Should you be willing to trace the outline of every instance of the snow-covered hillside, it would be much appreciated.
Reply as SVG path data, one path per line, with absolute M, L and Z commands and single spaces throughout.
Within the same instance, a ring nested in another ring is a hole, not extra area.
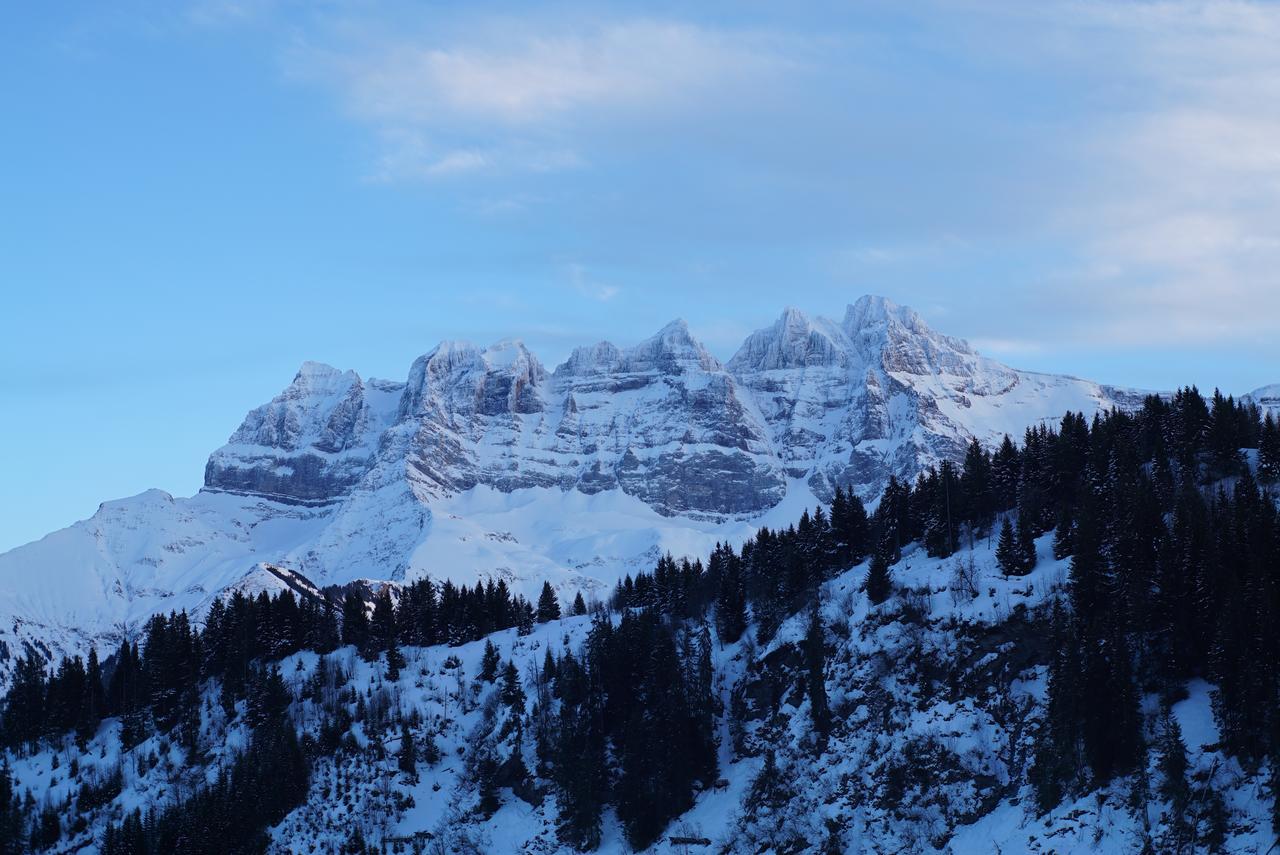
M 1045 669 L 1030 647 L 1010 640 L 1034 631 L 1070 562 L 1053 560 L 1047 534 L 1038 541 L 1039 564 L 1030 575 L 1009 580 L 997 571 L 992 543 L 981 542 L 944 560 L 910 550 L 894 570 L 899 593 L 875 607 L 859 589 L 867 568 L 860 564 L 826 583 L 821 592 L 830 705 L 837 721 L 826 751 L 816 758 L 800 649 L 806 616 L 790 618 L 766 647 L 755 647 L 750 630 L 737 644 L 714 643 L 715 689 L 723 704 L 718 737 L 721 782 L 703 792 L 650 851 L 752 853 L 836 846 L 842 853 L 1137 852 L 1143 835 L 1167 827 L 1169 806 L 1156 795 L 1156 754 L 1142 772 L 1038 816 L 1025 775 L 1035 725 L 1044 714 Z M 475 811 L 479 795 L 473 773 L 477 751 L 492 749 L 511 714 L 500 699 L 500 685 L 479 680 L 484 640 L 457 647 L 404 648 L 407 664 L 393 680 L 384 661 L 367 662 L 345 647 L 323 658 L 304 651 L 279 663 L 292 698 L 289 715 L 304 734 L 320 740 L 320 705 L 336 701 L 355 717 L 344 747 L 315 761 L 308 798 L 270 831 L 273 852 L 334 852 L 357 834 L 368 844 L 431 852 L 568 852 L 556 838 L 557 797 L 546 781 L 517 793 L 501 787 L 497 811 L 486 818 Z M 246 743 L 243 704 L 230 722 L 211 685 L 203 702 L 197 750 L 188 753 L 169 738 L 153 735 L 126 751 L 120 748 L 120 722 L 109 718 L 83 747 L 70 738 L 12 762 L 19 790 L 31 789 L 38 804 L 62 805 L 85 785 L 121 779 L 103 807 L 81 812 L 84 822 L 61 843 L 72 848 L 101 839 L 108 818 L 115 821 L 136 807 L 155 808 L 209 781 Z M 1220 753 L 1207 683 L 1193 682 L 1173 710 L 1185 737 L 1194 787 L 1222 795 L 1226 827 L 1225 852 L 1262 854 L 1273 844 L 1262 775 Z M 540 624 L 527 637 L 510 630 L 491 636 L 503 660 L 515 663 L 533 710 L 536 676 L 548 654 L 578 653 L 596 617 L 581 616 Z M 410 735 L 422 753 L 433 743 L 439 759 L 418 758 L 416 776 L 399 770 L 400 718 L 411 721 Z M 629 852 L 616 818 L 606 810 L 600 852 Z M 1152 697 L 1143 704 L 1147 728 L 1155 729 L 1158 707 Z M 525 768 L 539 767 L 530 736 L 522 747 Z M 706 838 L 709 846 L 671 844 L 670 837 Z M 777 773 L 765 772 L 770 751 Z
M 251 582 L 263 562 L 283 566 L 324 585 L 364 578 L 409 581 L 427 575 L 463 582 L 498 577 L 530 596 L 548 579 L 564 594 L 605 589 L 623 574 L 650 565 L 659 554 L 704 555 L 716 540 L 739 541 L 761 524 L 794 519 L 799 507 L 828 499 L 837 483 L 873 502 L 891 475 L 911 480 L 927 465 L 959 456 L 972 437 L 989 444 L 1065 412 L 1136 406 L 1139 394 L 1069 377 L 1019 371 L 978 355 L 965 342 L 932 331 L 915 312 L 878 297 L 863 297 L 837 322 L 787 310 L 775 325 L 752 334 L 728 363 L 721 364 L 677 321 L 630 349 L 603 343 L 580 349 L 550 372 L 520 342 L 506 341 L 487 348 L 446 341 L 414 362 L 404 383 L 361 378 L 354 373 L 307 362 L 280 396 L 253 411 L 206 465 L 205 488 L 193 498 L 176 498 L 156 490 L 104 504 L 92 518 L 0 556 L 0 686 L 27 643 L 55 657 L 130 635 L 150 614 L 185 609 L 198 616 L 219 591 Z

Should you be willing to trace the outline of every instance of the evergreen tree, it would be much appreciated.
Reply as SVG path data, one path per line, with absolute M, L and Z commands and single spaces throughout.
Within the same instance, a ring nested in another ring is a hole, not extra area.
M 11 768 L 7 754 L 0 759 L 0 855 L 19 855 L 26 850 L 25 843 L 27 820 L 21 799 L 15 789 Z
M 711 557 L 711 564 L 716 570 L 719 580 L 716 601 L 715 618 L 717 633 L 723 642 L 731 644 L 737 641 L 745 631 L 747 626 L 746 597 L 740 570 L 741 562 L 729 547 L 718 547 Z
M 1065 505 L 1059 517 L 1052 546 L 1052 554 L 1056 560 L 1062 560 L 1070 556 L 1074 550 L 1073 538 L 1074 532 L 1074 519 L 1069 509 Z
M 81 707 L 81 715 L 77 725 L 77 735 L 83 740 L 90 738 L 96 731 L 106 709 L 105 688 L 100 664 L 96 648 L 92 646 L 89 651 L 85 682 L 85 692 Z
M 490 640 L 486 640 L 485 646 L 482 658 L 479 678 L 482 682 L 493 683 L 497 677 L 498 669 L 501 663 L 501 658 L 496 647 Z
M 1189 766 L 1186 747 L 1179 724 L 1172 714 L 1166 712 L 1159 741 L 1159 767 L 1160 775 L 1159 794 L 1165 800 L 1170 802 L 1175 815 L 1185 813 L 1190 799 L 1190 790 L 1187 779 L 1187 774 Z
M 837 566 L 846 567 L 859 563 L 868 552 L 869 540 L 869 520 L 864 504 L 858 496 L 851 491 L 847 492 L 837 486 L 831 506 L 830 519 L 831 536 L 835 543 L 835 560 Z
M 1017 576 L 1022 575 L 1024 564 L 1023 554 L 1012 524 L 1007 515 L 1002 522 L 997 548 L 995 553 L 998 565 L 1005 576 Z
M 580 590 L 576 593 L 572 608 L 572 614 L 575 616 L 582 616 L 587 614 L 587 606 Z
M 393 641 L 384 653 L 387 666 L 386 676 L 387 680 L 394 683 L 400 679 L 401 671 L 406 663 L 405 657 L 400 650 L 397 644 Z
M 892 588 L 890 565 L 893 550 L 890 539 L 886 538 L 881 543 L 873 554 L 864 582 L 864 587 L 869 600 L 872 604 L 877 605 L 884 602 L 888 597 Z
M 523 715 L 527 702 L 527 697 L 522 685 L 515 665 L 513 660 L 508 660 L 503 672 L 502 699 L 503 703 L 512 709 L 515 714 Z
M 394 606 L 391 599 L 389 588 L 384 588 L 376 599 L 372 617 L 369 627 L 369 636 L 367 648 L 367 655 L 373 657 L 389 649 L 396 643 L 397 632 Z
M 825 750 L 826 741 L 831 729 L 831 716 L 825 686 L 825 643 L 821 618 L 816 602 L 811 610 L 809 625 L 805 640 L 805 653 L 812 725 L 818 739 L 819 753 Z
M 369 639 L 369 622 L 364 601 L 353 591 L 348 591 L 343 601 L 342 618 L 342 640 L 345 645 L 355 646 L 357 650 L 366 650 Z
M 401 771 L 412 778 L 416 778 L 416 748 L 408 720 L 402 720 L 401 724 L 400 745 L 398 756 L 398 766 Z
M 537 605 L 537 622 L 542 623 L 557 620 L 561 617 L 560 605 L 554 591 L 549 582 L 544 581 Z
M 1017 555 L 1020 571 L 1017 575 L 1025 575 L 1030 573 L 1034 568 L 1037 562 L 1036 546 L 1034 541 L 1035 531 L 1031 523 L 1029 514 L 1020 512 L 1018 516 L 1018 524 L 1016 529 Z

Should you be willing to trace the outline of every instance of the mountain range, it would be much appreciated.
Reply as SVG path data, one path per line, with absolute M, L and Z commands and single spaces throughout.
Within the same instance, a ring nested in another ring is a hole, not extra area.
M 721 363 L 677 320 L 630 349 L 604 342 L 575 349 L 564 363 L 550 370 L 517 339 L 485 347 L 445 341 L 413 362 L 404 381 L 379 380 L 308 361 L 278 396 L 249 413 L 225 445 L 210 454 L 201 491 L 186 499 L 155 490 L 103 504 L 93 517 L 0 556 L 0 683 L 24 644 L 56 657 L 134 634 L 151 614 L 184 609 L 198 616 L 228 590 L 279 589 L 285 569 L 321 586 L 367 579 L 406 582 L 427 575 L 464 584 L 495 577 L 531 597 L 547 579 L 567 602 L 578 591 L 602 597 L 623 574 L 649 568 L 660 554 L 705 555 L 717 541 L 740 541 L 762 524 L 786 523 L 842 485 L 873 503 L 891 476 L 912 480 L 927 466 L 959 457 L 974 438 L 989 446 L 1072 409 L 1086 414 L 1140 405 L 1145 393 L 1064 376 L 1018 370 L 980 355 L 963 340 L 933 331 L 914 310 L 866 295 L 837 322 L 788 309 L 770 326 L 751 334 L 727 363 Z M 1280 403 L 1277 386 L 1254 394 L 1262 407 Z

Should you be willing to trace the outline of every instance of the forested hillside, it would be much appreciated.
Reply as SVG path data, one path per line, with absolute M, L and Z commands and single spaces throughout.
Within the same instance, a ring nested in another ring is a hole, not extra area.
M 95 849 L 108 853 L 264 851 L 671 851 L 988 851 L 993 841 L 1011 851 L 1267 851 L 1280 829 L 1280 591 L 1280 427 L 1253 406 L 1189 389 L 1089 420 L 1074 412 L 990 450 L 974 440 L 961 460 L 944 462 L 910 483 L 894 479 L 871 510 L 844 489 L 785 529 L 768 529 L 705 556 L 669 557 L 618 584 L 608 602 L 559 603 L 549 584 L 533 604 L 495 580 L 469 587 L 433 581 L 220 599 L 198 627 L 182 612 L 151 619 L 143 636 L 105 654 L 48 663 L 27 650 L 3 703 L 4 766 L 0 767 L 0 851 Z

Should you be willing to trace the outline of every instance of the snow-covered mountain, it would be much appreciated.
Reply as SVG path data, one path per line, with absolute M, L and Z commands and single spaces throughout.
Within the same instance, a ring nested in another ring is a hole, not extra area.
M 1263 386 L 1242 397 L 1247 402 L 1255 404 L 1265 413 L 1270 412 L 1273 417 L 1280 418 L 1280 383 Z
M 751 335 L 728 363 L 722 364 L 677 320 L 631 349 L 604 342 L 579 349 L 551 372 L 517 340 L 483 348 L 447 341 L 413 362 L 405 383 L 372 379 L 308 362 L 280 395 L 254 411 L 206 464 L 204 489 L 189 499 L 154 491 L 104 504 L 93 517 L 0 556 L 0 683 L 24 642 L 57 656 L 131 633 L 152 613 L 182 609 L 197 613 L 231 586 L 274 585 L 263 563 L 295 570 L 321 586 L 361 578 L 409 580 L 428 574 L 462 583 L 497 576 L 531 596 L 546 578 L 564 593 L 604 591 L 625 573 L 650 566 L 661 552 L 704 556 L 717 540 L 739 541 L 761 524 L 786 523 L 841 484 L 874 501 L 890 475 L 912 479 L 927 465 L 959 456 L 974 436 L 986 444 L 1066 412 L 1136 406 L 1141 394 L 1078 379 L 1016 370 L 981 356 L 964 341 L 934 332 L 912 309 L 869 295 L 852 304 L 839 322 L 787 310 L 776 323 Z

